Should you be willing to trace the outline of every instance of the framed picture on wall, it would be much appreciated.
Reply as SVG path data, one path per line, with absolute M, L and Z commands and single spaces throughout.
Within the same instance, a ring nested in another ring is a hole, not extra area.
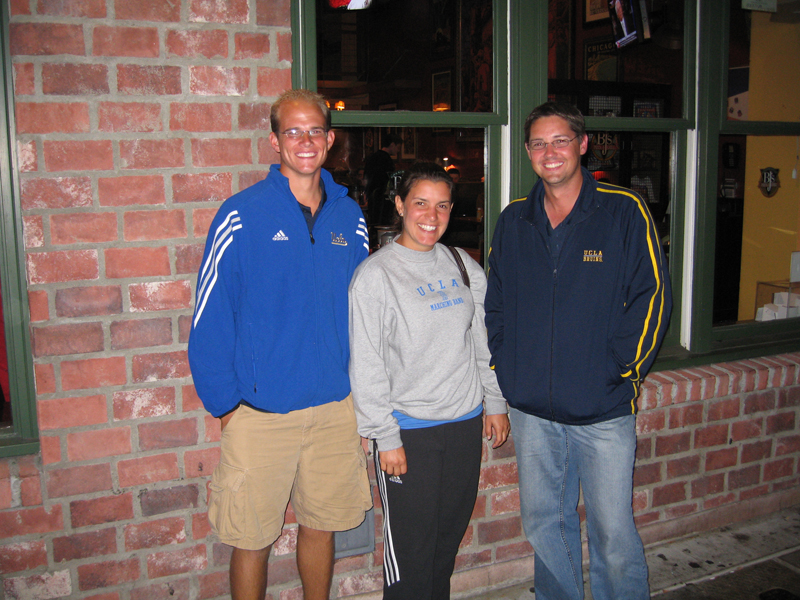
M 584 23 L 595 23 L 604 21 L 609 19 L 610 17 L 607 0 L 584 0 Z
M 416 129 L 408 127 L 402 129 L 401 134 L 403 139 L 403 143 L 401 153 L 401 159 L 416 159 Z
M 618 53 L 613 38 L 609 37 L 587 40 L 584 44 L 584 78 L 589 81 L 617 81 L 618 77 Z

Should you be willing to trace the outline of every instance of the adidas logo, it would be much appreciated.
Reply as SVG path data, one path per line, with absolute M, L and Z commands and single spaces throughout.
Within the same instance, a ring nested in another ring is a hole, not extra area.
M 273 236 L 272 240 L 275 241 L 287 241 L 289 240 L 288 236 L 286 236 L 282 230 L 280 230 Z

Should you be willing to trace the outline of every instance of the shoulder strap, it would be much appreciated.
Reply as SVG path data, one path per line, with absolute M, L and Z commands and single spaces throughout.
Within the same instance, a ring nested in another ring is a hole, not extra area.
M 470 282 L 468 274 L 462 259 L 458 251 L 455 247 L 451 246 L 447 246 L 447 247 L 453 255 L 456 263 L 461 273 L 462 279 L 465 285 L 469 288 L 470 286 Z

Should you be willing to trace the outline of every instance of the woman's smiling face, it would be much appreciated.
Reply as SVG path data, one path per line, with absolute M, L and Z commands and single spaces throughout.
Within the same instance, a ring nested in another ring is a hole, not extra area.
M 450 186 L 444 182 L 421 179 L 414 184 L 404 200 L 400 196 L 396 196 L 395 201 L 397 210 L 402 219 L 403 227 L 402 232 L 395 241 L 406 247 L 418 251 L 430 251 L 446 231 L 449 221 L 452 205 Z

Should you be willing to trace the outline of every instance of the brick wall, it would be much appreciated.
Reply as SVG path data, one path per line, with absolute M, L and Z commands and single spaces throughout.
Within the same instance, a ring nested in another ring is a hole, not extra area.
M 220 201 L 261 179 L 275 156 L 267 143 L 269 102 L 291 84 L 290 0 L 10 0 L 17 136 L 41 450 L 39 455 L 0 460 L 0 598 L 121 600 L 226 597 L 228 551 L 211 537 L 205 515 L 208 477 L 218 459 L 219 424 L 204 412 L 192 386 L 185 354 L 194 282 L 206 229 Z M 776 357 L 652 375 L 643 388 L 635 506 L 645 539 L 651 542 L 799 503 L 798 354 Z M 531 576 L 531 550 L 520 530 L 513 442 L 485 456 L 478 502 L 457 563 L 454 591 L 482 588 Z M 377 552 L 337 562 L 334 596 L 374 596 L 381 585 L 380 515 L 377 511 Z M 300 598 L 294 555 L 296 528 L 290 511 L 284 536 L 276 543 L 270 570 L 271 600 Z

